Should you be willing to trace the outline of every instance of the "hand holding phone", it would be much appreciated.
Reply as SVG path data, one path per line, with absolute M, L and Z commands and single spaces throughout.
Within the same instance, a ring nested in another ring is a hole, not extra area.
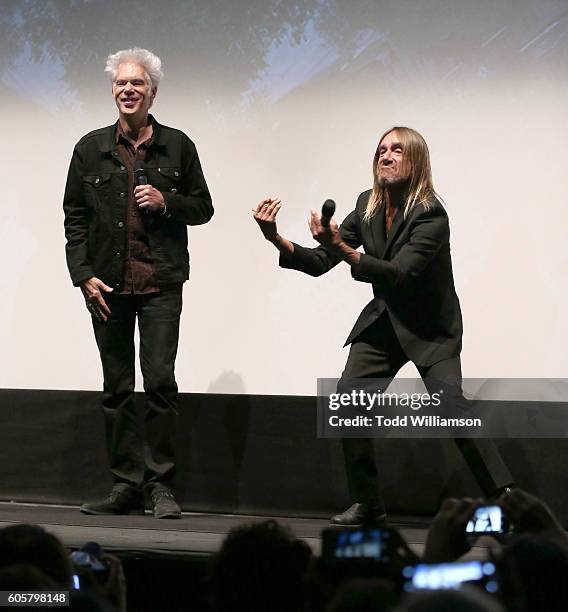
M 477 508 L 483 505 L 483 499 L 473 500 L 469 498 L 459 499 L 450 498 L 445 500 L 432 522 L 427 536 L 424 553 L 422 559 L 426 563 L 436 563 L 454 561 L 471 549 L 471 543 L 466 536 L 466 526 Z

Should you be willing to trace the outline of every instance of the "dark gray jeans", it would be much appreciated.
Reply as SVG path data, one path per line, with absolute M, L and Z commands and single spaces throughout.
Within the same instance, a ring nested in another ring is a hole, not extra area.
M 168 483 L 173 478 L 175 469 L 174 452 L 174 436 L 177 413 L 177 387 L 174 370 L 178 344 L 180 316 L 182 307 L 182 285 L 176 285 L 150 295 L 122 295 L 104 294 L 112 314 L 105 324 L 93 319 L 93 325 L 103 367 L 104 384 L 102 405 L 105 421 L 107 452 L 111 471 L 115 481 L 138 486 L 157 483 Z M 146 398 L 142 432 L 138 424 L 134 394 L 135 378 L 135 357 L 134 334 L 136 317 L 138 321 L 140 340 L 140 362 Z

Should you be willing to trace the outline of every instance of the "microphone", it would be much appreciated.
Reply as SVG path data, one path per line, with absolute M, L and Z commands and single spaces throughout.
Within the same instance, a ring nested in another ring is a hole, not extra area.
M 134 168 L 134 173 L 135 181 L 137 185 L 148 185 L 148 180 L 145 169 L 144 164 L 142 160 L 136 160 Z M 142 212 L 149 226 L 151 226 L 153 222 L 153 217 L 149 209 L 145 208 Z
M 330 221 L 334 214 L 336 209 L 336 204 L 334 200 L 328 199 L 323 203 L 322 209 L 321 222 L 323 227 L 329 227 Z
M 134 167 L 134 174 L 137 185 L 144 185 L 148 184 L 148 181 L 143 161 L 141 160 L 137 160 Z

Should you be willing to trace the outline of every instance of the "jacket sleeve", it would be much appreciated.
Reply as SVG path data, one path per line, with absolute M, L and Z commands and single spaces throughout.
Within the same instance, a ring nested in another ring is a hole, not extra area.
M 198 225 L 206 223 L 212 218 L 214 211 L 211 197 L 203 173 L 195 145 L 185 134 L 182 144 L 183 151 L 182 188 L 179 193 L 165 192 L 163 194 L 166 206 L 166 215 L 170 218 L 174 218 L 188 225 Z
M 412 222 L 409 238 L 392 260 L 387 261 L 365 254 L 361 255 L 359 263 L 351 267 L 351 272 L 354 279 L 359 281 L 379 284 L 386 288 L 399 288 L 418 277 L 429 264 L 443 245 L 449 243 L 449 226 L 447 216 L 442 207 L 434 206 L 428 210 L 424 209 Z
M 294 252 L 290 254 L 285 253 L 280 255 L 279 265 L 284 268 L 297 270 L 315 277 L 320 276 L 327 272 L 339 263 L 341 259 L 328 251 L 325 247 L 321 246 L 314 248 L 306 248 L 294 243 Z M 339 229 L 342 240 L 348 244 L 352 248 L 357 249 L 361 244 L 360 234 L 357 215 L 355 209 L 344 220 Z
M 88 252 L 89 212 L 85 201 L 82 183 L 82 159 L 77 145 L 73 153 L 68 173 L 63 203 L 64 215 L 64 223 L 66 242 L 66 255 L 67 263 L 72 282 L 76 286 L 88 278 L 95 276 Z

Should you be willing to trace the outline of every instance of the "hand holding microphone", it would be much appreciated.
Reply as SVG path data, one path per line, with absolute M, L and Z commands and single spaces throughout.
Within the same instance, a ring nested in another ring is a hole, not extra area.
M 144 164 L 141 160 L 137 160 L 134 167 L 134 174 L 136 185 L 147 185 L 148 183 L 147 176 L 145 170 Z
M 312 210 L 309 221 L 309 225 L 313 238 L 323 246 L 330 249 L 336 247 L 341 241 L 338 225 L 332 218 L 336 208 L 335 201 L 328 199 L 323 203 L 321 216 L 316 213 L 316 211 Z
M 330 222 L 332 218 L 335 213 L 336 208 L 336 204 L 334 200 L 330 199 L 326 199 L 322 207 L 321 221 L 322 227 L 329 227 Z
M 277 233 L 276 218 L 282 205 L 280 198 L 274 197 L 266 197 L 252 210 L 253 216 L 265 238 L 276 246 L 280 252 L 289 256 L 294 253 L 294 244 Z M 337 223 L 332 219 L 336 206 L 333 200 L 328 199 L 324 203 L 321 216 L 312 209 L 308 222 L 313 238 L 326 248 L 333 249 L 340 246 L 342 241 Z
M 165 207 L 165 201 L 162 193 L 149 184 L 143 162 L 139 160 L 135 163 L 134 173 L 136 185 L 134 192 L 134 196 L 139 207 L 147 214 L 151 212 L 162 212 Z

